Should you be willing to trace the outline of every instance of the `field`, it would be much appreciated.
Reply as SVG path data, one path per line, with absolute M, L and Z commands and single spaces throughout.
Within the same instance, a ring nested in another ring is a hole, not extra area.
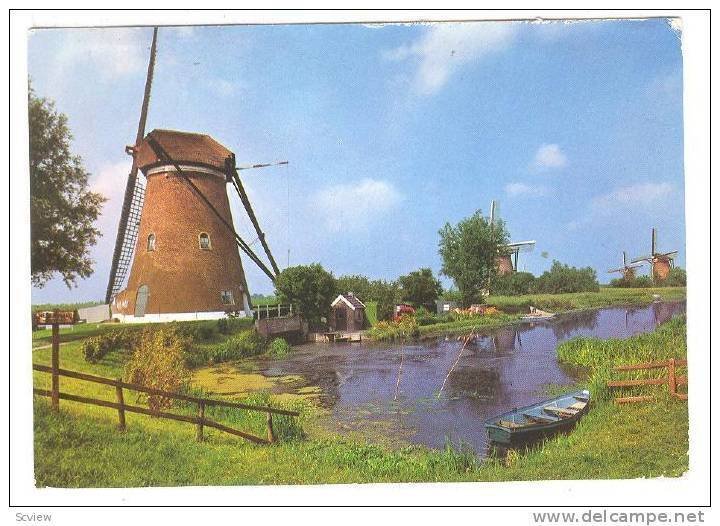
M 688 428 L 687 403 L 661 396 L 656 402 L 619 407 L 602 395 L 571 435 L 558 437 L 529 452 L 510 455 L 506 458 L 481 461 L 469 451 L 434 451 L 417 445 L 395 449 L 319 432 L 313 428 L 314 408 L 298 401 L 293 406 L 301 410 L 300 426 L 310 430 L 305 438 L 291 432 L 274 446 L 256 446 L 209 429 L 205 443 L 195 442 L 193 425 L 132 414 L 127 415 L 128 429 L 123 433 L 116 431 L 117 414 L 112 410 L 62 401 L 60 413 L 52 413 L 46 398 L 35 398 L 35 475 L 38 486 L 69 487 L 102 487 L 263 484 L 299 484 L 422 481 L 491 481 L 679 476 L 688 469 Z M 685 321 L 677 318 L 653 333 L 624 340 L 571 340 L 558 348 L 558 356 L 566 363 L 586 368 L 588 378 L 582 385 L 593 385 L 610 363 L 632 363 L 652 357 L 685 356 Z M 86 364 L 79 350 L 79 340 L 62 345 L 61 367 L 112 377 L 120 377 L 126 355 L 111 352 L 99 364 Z M 65 378 L 60 381 L 63 391 L 113 399 L 112 389 Z M 221 415 L 231 423 L 249 430 L 261 424 L 246 416 Z M 33 362 L 49 364 L 49 348 L 33 350 Z M 46 386 L 49 375 L 35 372 L 36 386 Z

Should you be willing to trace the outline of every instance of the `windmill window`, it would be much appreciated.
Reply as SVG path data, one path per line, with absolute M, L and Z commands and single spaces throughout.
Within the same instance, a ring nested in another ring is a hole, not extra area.
M 211 248 L 211 244 L 210 239 L 208 234 L 203 232 L 199 236 L 199 245 L 200 249 L 205 250 L 210 250 Z
M 233 294 L 231 290 L 222 290 L 221 293 L 221 301 L 223 305 L 234 305 L 234 299 Z
M 148 235 L 147 242 L 147 251 L 155 251 L 156 246 L 155 245 L 156 240 L 156 236 L 152 233 Z

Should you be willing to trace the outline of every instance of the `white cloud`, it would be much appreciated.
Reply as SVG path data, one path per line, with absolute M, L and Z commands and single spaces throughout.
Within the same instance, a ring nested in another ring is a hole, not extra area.
M 143 28 L 95 28 L 85 29 L 62 30 L 62 41 L 57 59 L 61 68 L 70 68 L 82 63 L 91 63 L 97 72 L 97 78 L 111 79 L 139 72 L 146 68 L 148 59 L 152 33 Z
M 566 155 L 562 151 L 558 144 L 543 144 L 537 150 L 534 157 L 533 164 L 536 168 L 543 169 L 561 168 L 566 166 L 568 162 Z
M 414 75 L 414 85 L 419 94 L 428 95 L 436 93 L 444 86 L 452 75 L 463 65 L 476 62 L 488 54 L 506 49 L 515 39 L 520 26 L 518 23 L 504 22 L 471 22 L 466 23 L 439 23 L 429 26 L 421 37 L 414 42 L 396 48 L 385 53 L 385 57 L 390 60 L 401 61 L 414 58 L 418 65 Z
M 673 186 L 667 182 L 659 183 L 642 183 L 621 187 L 616 189 L 611 192 L 598 196 L 592 200 L 592 208 L 599 213 L 613 214 L 619 209 L 630 211 L 651 211 L 662 205 L 668 204 L 669 198 L 673 191 Z
M 356 183 L 333 185 L 320 190 L 311 200 L 315 213 L 319 215 L 327 230 L 331 232 L 365 229 L 402 201 L 402 196 L 391 183 L 380 180 L 365 178 Z
M 545 195 L 546 191 L 545 187 L 537 185 L 531 185 L 520 182 L 513 182 L 505 185 L 505 192 L 510 196 L 540 196 Z
M 238 92 L 241 86 L 238 83 L 229 81 L 218 77 L 211 77 L 203 80 L 204 85 L 212 92 L 216 95 L 223 97 L 226 97 L 234 94 Z

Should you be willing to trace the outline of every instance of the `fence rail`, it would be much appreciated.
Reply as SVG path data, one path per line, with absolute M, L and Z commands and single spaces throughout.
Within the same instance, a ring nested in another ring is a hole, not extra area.
M 60 399 L 115 409 L 118 411 L 119 430 L 126 430 L 125 412 L 131 412 L 195 424 L 197 428 L 196 438 L 203 441 L 203 427 L 210 427 L 245 439 L 258 444 L 272 444 L 275 440 L 273 418 L 274 414 L 296 417 L 300 414 L 294 411 L 205 398 L 171 392 L 109 378 L 59 368 L 54 363 L 52 367 L 33 363 L 33 370 L 52 374 L 52 390 L 33 389 L 34 394 L 52 398 L 53 408 L 57 409 Z M 205 406 L 219 406 L 266 413 L 267 438 L 262 438 L 224 425 L 205 417 Z M 125 403 L 124 394 L 125 389 L 198 404 L 198 416 L 180 415 Z M 59 380 L 62 376 L 115 387 L 117 402 L 113 402 L 80 396 L 59 391 Z
M 671 359 L 665 361 L 644 363 L 618 366 L 613 368 L 613 372 L 621 372 L 660 369 L 667 368 L 667 376 L 656 378 L 640 379 L 612 380 L 607 382 L 607 386 L 611 388 L 634 387 L 640 386 L 663 385 L 667 384 L 669 394 L 673 397 L 682 400 L 688 400 L 688 394 L 678 392 L 678 387 L 684 385 L 688 385 L 688 379 L 687 375 L 677 375 L 677 368 L 687 368 L 687 360 Z M 619 404 L 642 402 L 656 399 L 651 395 L 634 396 L 616 397 L 615 402 Z

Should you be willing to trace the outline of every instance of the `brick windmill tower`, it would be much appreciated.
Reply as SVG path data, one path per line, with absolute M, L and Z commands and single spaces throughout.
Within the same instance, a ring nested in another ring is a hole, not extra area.
M 128 179 L 107 294 L 113 316 L 125 322 L 136 322 L 211 319 L 221 318 L 232 312 L 240 316 L 251 315 L 248 287 L 238 249 L 242 251 L 273 281 L 279 272 L 238 175 L 234 154 L 207 134 L 155 129 L 143 137 L 154 59 L 157 30 L 155 30 L 141 118 L 135 145 L 125 148 L 133 158 L 133 166 Z M 272 267 L 271 271 L 234 229 L 227 189 L 228 181 L 235 188 L 254 226 Z M 129 269 L 127 284 L 123 289 L 124 279 Z M 244 168 L 255 168 L 270 165 L 255 165 Z M 145 177 L 144 185 L 138 171 Z
M 631 263 L 646 261 L 651 264 L 651 274 L 654 282 L 658 282 L 663 281 L 667 278 L 670 271 L 674 266 L 674 258 L 679 251 L 672 251 L 665 253 L 661 253 L 657 251 L 657 231 L 653 226 L 651 237 L 651 251 L 650 255 L 634 258 Z

